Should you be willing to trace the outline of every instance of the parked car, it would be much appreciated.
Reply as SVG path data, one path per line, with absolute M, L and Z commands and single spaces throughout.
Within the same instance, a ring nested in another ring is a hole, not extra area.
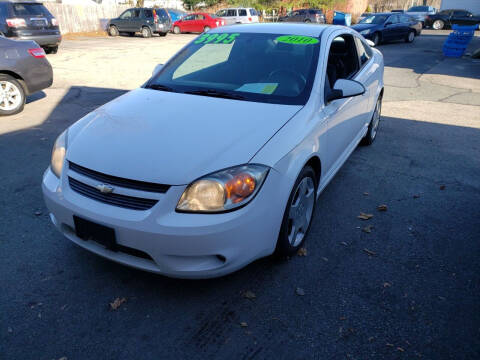
M 414 6 L 409 8 L 405 14 L 412 16 L 414 18 L 422 23 L 423 27 L 425 23 L 425 18 L 430 15 L 434 15 L 437 11 L 435 7 L 429 6 Z
M 57 53 L 59 45 L 62 39 L 57 20 L 41 2 L 17 1 L 0 1 L 0 35 L 8 38 L 26 40 L 32 40 L 44 48 L 47 53 Z
M 172 23 L 173 23 L 178 20 L 187 15 L 187 12 L 181 10 L 175 9 L 169 9 L 168 7 L 167 11 L 170 16 Z
M 193 13 L 195 14 L 190 14 L 177 21 L 173 25 L 173 33 L 177 34 L 189 32 L 206 32 L 214 28 L 225 25 L 225 21 L 215 15 L 206 13 Z
M 366 38 L 372 41 L 376 46 L 382 42 L 386 42 L 396 40 L 404 40 L 407 42 L 413 42 L 416 36 L 421 35 L 422 26 L 420 22 L 407 15 L 399 13 L 374 13 L 376 14 L 371 14 L 352 27 Z
M 51 65 L 46 58 L 45 51 L 35 41 L 18 41 L 0 37 L 0 115 L 12 115 L 20 112 L 23 110 L 27 96 L 51 86 L 53 81 L 53 73 Z
M 278 18 L 278 22 L 298 22 L 311 23 L 315 23 L 326 24 L 326 19 L 324 14 L 321 9 L 300 9 L 289 12 L 286 16 Z
M 125 265 L 174 277 L 201 278 L 221 276 L 236 270 L 259 258 L 275 253 L 282 258 L 294 255 L 303 245 L 307 237 L 318 196 L 360 143 L 371 144 L 377 136 L 382 102 L 384 64 L 381 52 L 371 48 L 355 30 L 341 26 L 310 26 L 283 23 L 215 28 L 196 38 L 162 67 L 157 65 L 155 73 L 145 85 L 120 97 L 85 116 L 62 133 L 55 142 L 50 165 L 44 174 L 42 186 L 45 201 L 54 226 L 71 241 L 92 252 Z
M 464 10 L 451 9 L 449 10 L 443 10 L 433 15 L 429 15 L 425 20 L 425 26 L 438 30 L 446 28 L 450 28 L 454 24 L 458 25 L 462 25 L 471 26 L 480 24 L 480 15 L 475 15 L 468 11 Z
M 255 9 L 251 8 L 228 8 L 217 11 L 215 15 L 224 19 L 226 25 L 236 24 L 257 23 L 259 22 L 259 18 L 258 13 Z
M 158 34 L 165 37 L 171 28 L 172 22 L 168 13 L 165 9 L 159 8 L 154 9 L 150 8 L 132 8 L 125 11 L 117 18 L 111 19 L 107 26 L 109 36 L 117 36 L 121 33 L 127 33 L 131 36 L 134 36 L 139 31 L 144 38 L 149 38 L 154 34 Z

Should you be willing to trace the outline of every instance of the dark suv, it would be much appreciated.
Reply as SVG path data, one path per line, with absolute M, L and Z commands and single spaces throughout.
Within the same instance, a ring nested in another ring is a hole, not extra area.
M 39 2 L 23 1 L 8 1 L 0 0 L 0 36 L 16 39 L 27 40 L 33 40 L 42 47 L 44 48 L 47 53 L 56 53 L 61 40 L 61 36 L 57 20 L 54 17 L 43 4 Z
M 110 20 L 108 26 L 108 34 L 111 36 L 116 36 L 120 33 L 127 33 L 132 36 L 139 31 L 144 38 L 150 38 L 152 34 L 157 33 L 161 36 L 166 36 L 170 30 L 172 25 L 171 19 L 168 13 L 165 9 L 157 8 L 158 9 L 146 8 L 133 8 L 125 11 L 117 18 Z
M 278 18 L 278 21 L 285 22 L 295 22 L 316 23 L 325 24 L 326 22 L 325 15 L 321 9 L 300 9 L 289 12 L 286 16 Z

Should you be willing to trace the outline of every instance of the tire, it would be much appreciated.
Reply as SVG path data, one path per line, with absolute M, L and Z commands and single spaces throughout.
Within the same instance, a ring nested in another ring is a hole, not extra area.
M 305 18 L 304 23 L 311 23 L 311 20 L 310 19 L 306 19 Z
M 444 28 L 445 27 L 445 23 L 441 20 L 438 19 L 433 22 L 432 27 L 435 30 L 440 30 Z
M 109 36 L 110 36 L 114 37 L 119 35 L 119 31 L 117 27 L 115 25 L 111 25 L 109 28 L 108 32 Z
M 47 54 L 57 54 L 58 50 L 58 44 L 57 46 L 51 47 L 49 47 L 45 48 L 46 55 Z
M 129 32 L 127 33 L 129 37 L 134 37 L 135 36 L 135 32 Z
M 379 45 L 381 40 L 380 34 L 377 32 L 373 34 L 373 36 L 372 40 L 375 46 L 375 47 Z
M 176 25 L 173 29 L 174 34 L 180 34 L 181 32 L 180 28 L 177 26 Z
M 0 116 L 11 115 L 16 114 L 22 111 L 25 105 L 26 97 L 24 89 L 20 82 L 14 78 L 8 75 L 0 74 Z
M 204 32 L 207 32 L 211 29 L 210 28 L 209 26 L 205 26 L 204 28 Z
M 275 255 L 281 258 L 284 258 L 295 254 L 304 243 L 311 225 L 316 203 L 316 195 L 318 186 L 317 181 L 317 177 L 313 169 L 309 166 L 305 166 L 298 176 L 288 200 L 279 234 L 275 251 Z
M 412 43 L 415 39 L 415 31 L 411 30 L 410 30 L 405 39 L 405 42 L 410 43 Z
M 165 37 L 167 34 L 167 32 L 160 32 L 159 35 L 161 37 Z
M 145 26 L 144 26 L 141 31 L 142 37 L 145 38 L 150 38 L 152 36 L 152 32 L 150 28 Z
M 369 146 L 373 143 L 376 137 L 378 130 L 378 128 L 381 118 L 382 96 L 380 96 L 377 101 L 374 112 L 372 116 L 372 118 L 369 124 L 367 132 L 361 142 L 361 145 Z

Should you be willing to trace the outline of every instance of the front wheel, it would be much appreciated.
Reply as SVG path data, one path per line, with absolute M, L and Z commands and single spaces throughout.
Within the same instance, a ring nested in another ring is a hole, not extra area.
M 404 42 L 411 43 L 414 41 L 415 37 L 415 32 L 413 31 L 409 31 L 409 32 L 406 37 Z
M 161 37 L 165 37 L 167 34 L 167 32 L 160 32 L 159 35 Z
M 371 145 L 374 141 L 376 137 L 381 116 L 382 99 L 381 95 L 377 101 L 372 118 L 368 127 L 367 133 L 364 137 L 361 142 L 362 145 Z
M 209 26 L 205 26 L 204 28 L 204 32 L 207 32 L 211 29 L 210 28 Z
M 174 34 L 180 34 L 181 32 L 179 27 L 177 26 L 176 25 L 173 29 Z
M 440 30 L 444 28 L 445 24 L 442 20 L 435 20 L 432 25 L 433 29 L 438 30 Z
M 3 73 L 0 77 L 0 116 L 17 114 L 22 111 L 24 106 L 26 97 L 25 92 L 22 85 L 14 78 L 8 75 L 3 75 Z
M 305 166 L 298 176 L 288 200 L 278 238 L 275 252 L 277 256 L 285 257 L 295 254 L 304 243 L 310 227 L 316 203 L 317 179 L 315 172 L 310 166 Z

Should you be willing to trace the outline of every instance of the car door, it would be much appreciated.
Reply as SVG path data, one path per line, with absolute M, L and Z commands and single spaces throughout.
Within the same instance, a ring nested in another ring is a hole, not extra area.
M 388 41 L 392 41 L 395 37 L 395 33 L 396 31 L 395 26 L 397 22 L 397 15 L 390 15 L 385 22 L 384 28 L 382 32 L 383 40 Z
M 192 24 L 192 28 L 194 32 L 202 32 L 204 31 L 205 21 L 205 16 L 201 14 L 196 14 L 195 17 L 195 19 Z
M 180 25 L 181 25 L 181 30 L 184 32 L 192 32 L 193 30 L 193 23 L 195 20 L 195 14 L 191 14 L 183 18 Z
M 129 28 L 129 31 L 133 31 L 137 32 L 141 30 L 142 26 L 145 25 L 143 15 L 141 9 L 133 9 L 132 12 L 132 17 L 128 24 Z
M 115 22 L 115 24 L 117 27 L 119 31 L 128 31 L 129 27 L 129 23 L 133 16 L 133 9 L 129 9 L 129 10 L 124 11 Z
M 474 25 L 472 14 L 467 11 L 463 10 L 455 10 L 453 13 L 451 21 L 452 24 L 465 25 L 465 26 Z
M 329 168 L 336 168 L 350 152 L 360 139 L 366 122 L 367 122 L 368 94 L 335 100 L 329 102 L 325 101 L 323 112 L 328 122 L 327 145 L 328 151 L 331 156 L 325 165 Z M 330 49 L 328 57 L 326 71 L 325 96 L 332 87 L 331 83 L 339 79 L 349 79 L 361 82 L 366 80 L 370 71 L 366 66 L 360 70 L 355 38 L 352 34 L 337 32 L 335 35 L 331 36 L 327 44 L 327 49 Z M 334 65 L 340 62 L 349 62 L 347 67 L 351 68 L 352 74 L 345 73 L 341 74 L 337 71 L 331 70 Z M 346 51 L 344 56 L 338 57 L 336 52 L 331 49 L 343 46 L 335 46 L 342 43 L 343 40 Z M 337 44 L 332 44 L 335 42 L 340 42 Z

